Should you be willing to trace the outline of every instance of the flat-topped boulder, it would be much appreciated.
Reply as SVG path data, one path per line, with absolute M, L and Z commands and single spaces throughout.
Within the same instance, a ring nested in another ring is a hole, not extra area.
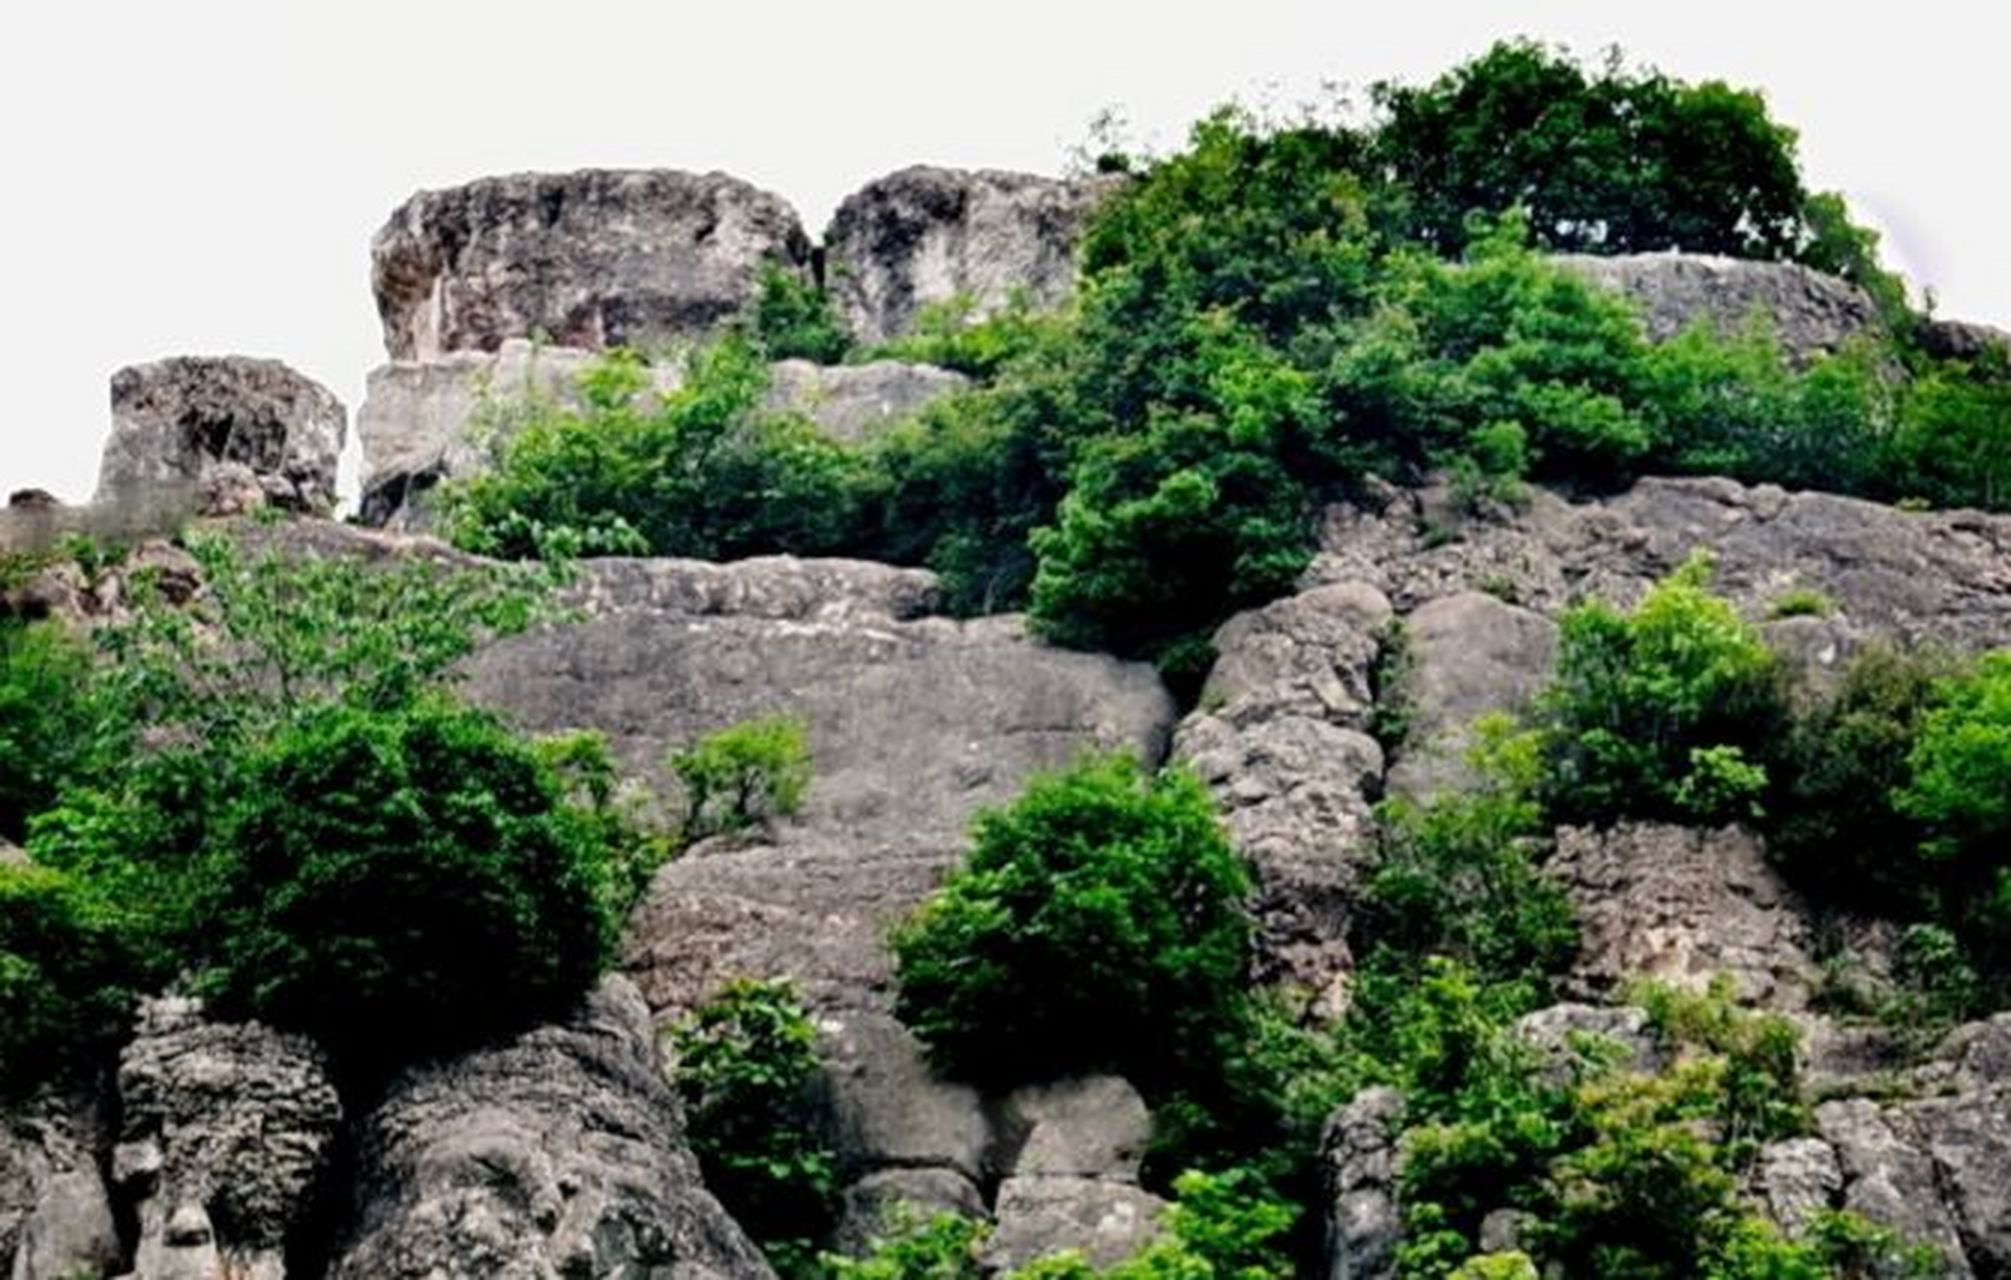
M 1800 362 L 1839 349 L 1853 338 L 1875 334 L 1881 325 L 1876 304 L 1864 290 L 1848 282 L 1795 264 L 1746 260 L 1710 255 L 1671 253 L 1646 253 L 1613 256 L 1561 255 L 1555 261 L 1583 277 L 1626 294 L 1640 306 L 1650 339 L 1665 341 L 1701 319 L 1727 334 L 1741 331 L 1756 315 L 1771 323 L 1787 356 Z
M 264 504 L 308 514 L 328 514 L 334 508 L 337 464 L 346 437 L 346 410 L 329 390 L 279 361 L 239 356 L 183 357 L 123 368 L 110 379 L 112 429 L 103 454 L 95 503 L 132 510 L 180 507 L 187 513 L 237 514 Z
M 827 233 L 827 279 L 855 336 L 866 342 L 881 341 L 906 333 L 922 306 L 966 295 L 981 314 L 998 309 L 1020 292 L 1036 307 L 1054 306 L 1072 294 L 1076 273 L 1076 247 L 1092 210 L 1118 179 L 1069 180 L 1014 172 L 912 166 L 872 182 L 841 202 Z
M 431 359 L 450 351 L 496 351 L 506 339 L 535 337 L 573 347 L 645 346 L 709 335 L 741 311 L 754 296 L 765 264 L 800 271 L 809 260 L 810 247 L 796 213 L 783 199 L 723 173 L 696 174 L 671 170 L 584 170 L 565 174 L 524 174 L 486 178 L 457 187 L 417 193 L 394 211 L 372 242 L 372 277 L 389 355 L 396 360 Z

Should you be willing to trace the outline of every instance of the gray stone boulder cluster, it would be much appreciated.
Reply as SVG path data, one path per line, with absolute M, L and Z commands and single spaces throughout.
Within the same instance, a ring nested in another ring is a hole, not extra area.
M 1649 338 L 1664 341 L 1700 320 L 1726 335 L 1739 332 L 1755 320 L 1771 325 L 1784 353 L 1799 363 L 1840 350 L 1854 339 L 1876 335 L 1883 326 L 1876 304 L 1864 290 L 1843 280 L 1795 264 L 1744 260 L 1718 256 L 1671 253 L 1613 255 L 1562 255 L 1556 261 L 1582 277 L 1626 295 L 1640 307 Z

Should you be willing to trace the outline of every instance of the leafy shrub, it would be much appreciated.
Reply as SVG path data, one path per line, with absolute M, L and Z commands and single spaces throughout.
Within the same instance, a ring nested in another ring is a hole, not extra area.
M 101 745 L 93 739 L 97 726 L 87 699 L 91 664 L 89 650 L 53 622 L 28 623 L 0 618 L 0 838 L 18 843 L 25 838 L 30 818 L 51 806 L 64 783 L 85 768 L 87 756 Z
M 981 317 L 972 296 L 964 292 L 920 307 L 906 334 L 877 345 L 862 354 L 865 359 L 894 359 L 928 364 L 957 371 L 983 382 L 993 381 L 1009 366 L 1051 342 L 1067 327 L 1065 319 L 1037 312 L 1024 291 L 1015 290 L 1004 307 Z
M 1539 991 L 1568 964 L 1577 947 L 1577 929 L 1567 896 L 1537 868 L 1538 847 L 1547 830 L 1535 792 L 1541 773 L 1540 737 L 1515 731 L 1511 721 L 1498 717 L 1481 723 L 1472 757 L 1480 782 L 1469 790 L 1445 794 L 1423 808 L 1400 799 L 1385 802 L 1380 811 L 1383 833 L 1381 860 L 1369 882 L 1359 937 L 1371 946 L 1412 956 L 1447 955 L 1498 981 L 1531 983 Z
M 875 1241 L 873 1251 L 861 1259 L 825 1253 L 821 1259 L 832 1280 L 983 1280 L 985 1273 L 979 1262 L 980 1251 L 991 1230 L 986 1222 L 945 1211 L 921 1220 L 910 1214 L 905 1221 L 897 1219 L 887 1236 Z
M 827 291 L 802 277 L 771 262 L 763 265 L 756 296 L 747 321 L 754 340 L 771 359 L 800 358 L 823 364 L 837 364 L 845 358 L 854 342 Z
M 561 1012 L 586 989 L 610 957 L 615 935 L 609 857 L 598 827 L 566 804 L 554 773 L 487 715 L 431 698 L 390 713 L 335 705 L 305 717 L 248 754 L 241 785 L 213 832 L 214 970 L 205 983 L 223 1008 L 314 1035 L 353 1069 L 370 1071 L 514 1030 Z
M 1190 1171 L 1175 1181 L 1176 1200 L 1166 1213 L 1164 1236 L 1131 1257 L 1099 1271 L 1075 1252 L 1041 1258 L 1012 1273 L 1014 1280 L 1287 1280 L 1294 1274 L 1291 1260 L 1282 1245 L 1300 1210 L 1273 1197 L 1248 1170 L 1233 1169 L 1219 1175 Z
M 27 1088 L 55 1077 L 64 1065 L 83 1061 L 124 1028 L 124 1015 L 136 985 L 145 980 L 140 958 L 130 950 L 120 914 L 86 883 L 56 870 L 26 865 L 0 864 L 0 1092 Z
M 709 1188 L 784 1274 L 816 1275 L 814 1244 L 830 1227 L 836 1187 L 835 1157 L 817 1138 L 807 1094 L 819 1068 L 814 1027 L 787 981 L 730 981 L 716 998 L 673 1029 L 672 1040 L 676 1061 L 671 1078 L 685 1102 L 690 1140 Z
M 643 404 L 650 378 L 639 357 L 620 350 L 602 356 L 580 376 L 581 409 L 547 406 L 498 443 L 492 469 L 444 487 L 442 511 L 455 544 L 481 554 L 518 559 L 556 554 L 646 554 L 724 559 L 769 552 L 821 555 L 841 547 L 857 528 L 861 498 L 856 455 L 824 438 L 809 421 L 764 409 L 767 369 L 754 345 L 731 338 L 689 356 L 684 385 Z
M 1775 598 L 1769 607 L 1769 616 L 1776 620 L 1798 617 L 1829 617 L 1835 613 L 1837 606 L 1833 598 L 1818 588 L 1798 587 L 1785 591 Z
M 1923 835 L 1919 822 L 1899 809 L 1894 794 L 1908 782 L 1908 757 L 1935 698 L 1938 682 L 1954 672 L 1952 660 L 1930 652 L 1910 653 L 1877 646 L 1852 660 L 1835 692 L 1796 718 L 1776 758 L 1777 785 L 1768 803 L 1768 850 L 1798 887 L 1829 903 L 1903 916 L 1930 911 L 1933 903 L 1916 854 Z
M 1940 506 L 1971 506 L 2000 511 L 2011 505 L 2011 373 L 2000 356 L 1976 368 L 1946 364 L 1928 369 L 1915 378 L 1902 402 L 1892 452 L 1897 455 L 1903 494 L 1921 496 Z
M 2011 689 L 2011 651 L 1984 655 L 1972 672 L 1941 682 L 1935 705 L 1926 712 L 1908 760 L 1908 781 L 1898 794 L 1899 811 L 1924 823 L 1927 838 L 1921 849 L 1944 917 L 1976 948 L 1987 967 L 2000 970 L 2011 962 L 2011 842 Z
M 979 815 L 967 864 L 892 935 L 899 983 L 897 1009 L 940 1067 L 961 1078 L 1005 1085 L 1103 1069 L 1118 1070 L 1150 1089 L 1233 1020 L 1241 992 L 1249 927 L 1243 906 L 1249 874 L 1224 837 L 1206 789 L 1183 771 L 1149 776 L 1133 758 L 1120 755 L 1088 759 L 1067 771 L 1037 777 L 1014 804 Z
M 738 832 L 797 811 L 810 780 L 810 757 L 805 726 L 800 719 L 776 715 L 746 721 L 701 737 L 691 748 L 671 754 L 669 764 L 684 786 L 685 817 L 682 835 L 687 843 L 722 833 Z
M 1765 785 L 1764 752 L 1783 727 L 1785 708 L 1778 660 L 1729 604 L 1707 591 L 1713 561 L 1700 552 L 1651 590 L 1634 610 L 1624 613 L 1597 601 L 1575 607 L 1563 617 L 1556 679 L 1540 700 L 1550 744 L 1546 786 L 1553 812 L 1568 819 L 1607 821 L 1624 816 L 1665 817 L 1707 822 L 1752 816 Z

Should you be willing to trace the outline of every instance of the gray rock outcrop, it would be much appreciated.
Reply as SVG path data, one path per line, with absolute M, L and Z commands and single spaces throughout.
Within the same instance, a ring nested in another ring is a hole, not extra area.
M 1235 617 L 1214 638 L 1220 656 L 1195 712 L 1180 725 L 1174 751 L 1214 792 L 1232 840 L 1256 870 L 1260 980 L 1283 980 L 1329 1001 L 1339 999 L 1336 984 L 1353 965 L 1346 939 L 1349 910 L 1375 851 L 1372 810 L 1381 788 L 1385 762 L 1381 746 L 1369 732 L 1374 670 L 1392 617 L 1388 600 L 1372 586 L 1343 582 L 1316 588 Z
M 984 1249 L 982 1263 L 993 1271 L 1008 1272 L 1041 1257 L 1064 1251 L 1079 1252 L 1093 1267 L 1104 1269 L 1137 1253 L 1161 1234 L 1165 1201 L 1127 1183 L 1071 1176 L 1011 1177 L 1000 1186 L 994 1210 L 995 1228 Z
M 328 1272 L 336 1280 L 425 1280 L 447 1276 L 481 1276 L 517 1280 L 552 1280 L 564 1276 L 672 1276 L 693 1280 L 748 1280 L 772 1274 L 758 1251 L 706 1191 L 684 1141 L 681 1110 L 661 1071 L 647 1010 L 628 983 L 611 978 L 564 1024 L 536 1029 L 502 1045 L 410 1073 L 365 1120 L 357 1160 L 356 1217 Z
M 1921 325 L 1918 335 L 1919 344 L 1929 354 L 1939 358 L 1976 362 L 1985 359 L 2011 357 L 2011 333 L 1991 325 L 1953 320 L 1930 320 Z
M 335 505 L 337 463 L 346 437 L 346 412 L 331 392 L 277 360 L 231 357 L 178 357 L 119 370 L 111 379 L 112 429 L 103 453 L 95 502 L 100 505 L 143 509 L 178 508 L 181 514 L 238 514 L 265 503 L 291 511 L 327 515 Z
M 99 1153 L 108 1138 L 108 1111 L 86 1092 L 53 1088 L 10 1110 L 0 1121 L 0 1266 L 15 1280 L 69 1280 L 78 1275 L 109 1275 L 119 1268 L 125 1256 L 115 1219 L 111 1195 L 99 1168 Z
M 1558 832 L 1557 849 L 1546 869 L 1563 884 L 1576 910 L 1583 940 L 1566 985 L 1579 995 L 1607 997 L 1638 977 L 1701 991 L 1718 973 L 1729 975 L 1740 1000 L 1784 1010 L 1805 1008 L 1820 972 L 1813 960 L 1814 929 L 1806 910 L 1768 862 L 1757 836 L 1738 826 L 1711 830 L 1631 822 L 1606 830 L 1566 827 Z
M 559 345 L 592 349 L 616 345 L 647 346 L 708 335 L 743 310 L 756 291 L 764 264 L 799 271 L 809 260 L 809 244 L 796 214 L 784 200 L 723 173 L 586 170 L 567 174 L 525 174 L 481 179 L 456 188 L 418 192 L 396 209 L 371 243 L 372 279 L 389 355 L 395 360 L 430 360 L 454 351 L 495 351 L 506 339 L 540 337 Z
M 1395 1275 L 1395 1249 L 1401 1237 L 1402 1220 L 1398 1202 L 1399 1151 L 1398 1128 L 1404 1107 L 1400 1095 L 1390 1088 L 1376 1087 L 1361 1092 L 1329 1120 L 1323 1137 L 1321 1162 L 1327 1201 L 1325 1253 L 1331 1280 L 1386 1280 Z
M 969 386 L 969 380 L 960 374 L 931 365 L 883 359 L 854 365 L 825 366 L 796 358 L 771 364 L 768 406 L 775 411 L 799 414 L 813 421 L 827 437 L 849 444 L 864 443 L 880 433 L 886 426 L 911 416 L 929 403 Z
M 1098 200 L 1111 189 L 1112 179 L 1073 181 L 1020 173 L 913 166 L 870 183 L 840 203 L 826 236 L 830 286 L 856 338 L 873 343 L 904 334 L 923 305 L 967 295 L 982 315 L 1005 305 L 1016 291 L 1040 308 L 1055 305 L 1073 293 L 1077 243 Z
M 333 1159 L 343 1112 L 320 1051 L 302 1037 L 281 1034 L 255 1023 L 235 1024 L 208 1020 L 194 1000 L 160 999 L 143 1004 L 136 1036 L 122 1053 L 119 1068 L 120 1132 L 112 1163 L 119 1196 L 131 1206 L 139 1228 L 134 1268 L 139 1276 L 204 1280 L 223 1275 L 254 1280 L 281 1280 L 290 1238 L 313 1214 L 320 1180 Z
M 1785 354 L 1801 362 L 1839 349 L 1855 337 L 1873 335 L 1881 325 L 1875 302 L 1861 288 L 1846 281 L 1794 264 L 1679 253 L 1647 253 L 1614 256 L 1561 255 L 1554 261 L 1586 279 L 1626 294 L 1640 306 L 1648 335 L 1660 342 L 1701 320 L 1726 333 L 1739 332 L 1756 318 L 1772 322 Z

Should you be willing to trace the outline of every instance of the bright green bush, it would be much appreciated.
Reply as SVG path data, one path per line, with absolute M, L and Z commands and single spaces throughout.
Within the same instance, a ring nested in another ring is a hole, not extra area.
M 978 817 L 968 861 L 892 935 L 899 983 L 897 1010 L 940 1068 L 957 1077 L 1003 1085 L 1107 1069 L 1124 1073 L 1148 1091 L 1196 1062 L 1236 1016 L 1244 982 L 1249 923 L 1243 906 L 1250 876 L 1222 833 L 1206 789 L 1183 771 L 1150 776 L 1133 758 L 1121 755 L 1089 759 L 1068 770 L 1035 778 L 1016 802 Z
M 305 716 L 250 752 L 210 840 L 213 968 L 205 983 L 221 1008 L 312 1034 L 352 1070 L 366 1073 L 519 1029 L 562 1012 L 583 993 L 611 956 L 617 924 L 611 861 L 600 826 L 565 803 L 559 778 L 492 717 L 439 699 L 426 699 L 390 713 L 336 705 Z
M 125 1030 L 127 1005 L 146 975 L 139 956 L 130 948 L 121 914 L 85 882 L 55 870 L 33 866 L 0 864 L 0 1093 L 29 1088 L 58 1077 L 65 1068 L 89 1061 L 90 1055 Z
M 739 832 L 768 821 L 796 813 L 809 783 L 811 763 L 805 724 L 798 718 L 776 715 L 749 720 L 702 736 L 691 748 L 672 753 L 667 762 L 682 784 L 685 813 L 682 834 L 687 843 L 719 834 Z
M 1602 822 L 1632 816 L 1712 822 L 1755 817 L 1766 785 L 1765 754 L 1785 725 L 1781 666 L 1754 629 L 1708 587 L 1713 562 L 1700 552 L 1648 592 L 1636 608 L 1626 613 L 1596 601 L 1574 607 L 1562 619 L 1556 678 L 1540 700 L 1549 745 L 1546 784 L 1549 807 L 1561 819 Z
M 709 1188 L 784 1275 L 815 1276 L 815 1244 L 832 1226 L 836 1187 L 836 1158 L 818 1139 L 809 1092 L 820 1068 L 815 1049 L 816 1030 L 788 982 L 735 980 L 671 1032 L 675 1062 L 671 1079 L 685 1102 L 689 1138 Z
M 1014 291 L 1005 307 L 980 317 L 974 300 L 967 292 L 921 306 L 906 333 L 860 353 L 861 359 L 892 359 L 928 364 L 957 371 L 983 382 L 991 382 L 1012 365 L 1055 341 L 1068 327 L 1065 317 L 1038 312 L 1024 291 Z
M 991 1231 L 988 1223 L 951 1212 L 943 1212 L 922 1220 L 911 1215 L 904 1221 L 897 1219 L 886 1236 L 875 1241 L 871 1253 L 860 1259 L 825 1253 L 820 1259 L 832 1280 L 984 1280 L 985 1272 L 980 1263 L 980 1252 Z
M 1899 811 L 1925 825 L 1924 870 L 1931 880 L 1943 916 L 1976 949 L 1986 968 L 2004 973 L 2011 964 L 2011 844 L 2011 652 L 2000 651 L 1984 656 L 1971 672 L 1942 682 L 1935 706 L 1926 713 L 1908 759 L 1908 781 L 1898 794 Z
M 765 355 L 774 360 L 801 358 L 824 364 L 837 364 L 846 358 L 854 342 L 829 293 L 797 273 L 770 262 L 763 267 L 756 296 L 747 318 L 747 328 Z
M 51 806 L 64 783 L 87 769 L 90 755 L 110 745 L 95 740 L 99 727 L 88 697 L 91 660 L 89 649 L 52 622 L 28 623 L 0 618 L 0 838 L 18 843 L 25 838 L 30 818 Z
M 492 469 L 443 487 L 442 509 L 455 544 L 480 554 L 519 559 L 558 554 L 646 554 L 724 559 L 775 551 L 811 555 L 836 551 L 855 535 L 862 498 L 856 454 L 824 438 L 809 421 L 766 410 L 767 369 L 756 346 L 731 337 L 688 357 L 684 385 L 665 395 L 650 395 L 648 370 L 632 352 L 609 352 L 580 377 L 581 408 L 547 405 L 496 444 Z
M 2011 504 L 2011 372 L 2000 357 L 1975 369 L 1953 364 L 1930 368 L 1917 376 L 1902 400 L 1893 448 L 1901 476 L 1898 495 L 1924 498 L 1939 506 L 1969 506 L 2001 511 Z

